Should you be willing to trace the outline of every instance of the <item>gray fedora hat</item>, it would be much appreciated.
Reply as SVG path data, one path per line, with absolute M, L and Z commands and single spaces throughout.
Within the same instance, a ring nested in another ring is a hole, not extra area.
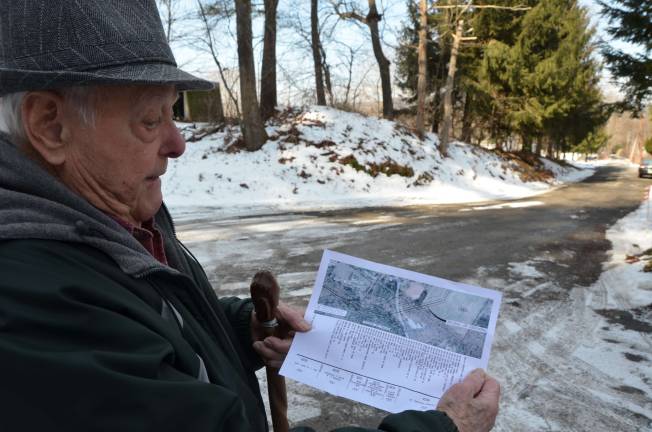
M 142 84 L 173 84 L 180 90 L 213 88 L 213 83 L 196 77 L 179 69 L 165 37 L 155 0 L 0 0 L 0 96 L 21 91 L 49 89 L 81 85 Z

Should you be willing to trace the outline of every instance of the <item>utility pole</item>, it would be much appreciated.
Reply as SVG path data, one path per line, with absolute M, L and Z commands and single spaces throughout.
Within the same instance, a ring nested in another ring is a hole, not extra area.
M 452 100 L 457 63 L 457 59 L 461 42 L 477 40 L 477 37 L 462 37 L 464 24 L 464 20 L 458 19 L 452 48 L 447 79 L 445 87 L 444 108 L 443 118 L 439 130 L 440 152 L 443 157 L 447 156 L 448 145 L 452 134 L 453 126 L 453 104 Z M 526 11 L 531 9 L 531 7 L 525 6 L 480 5 L 479 5 L 471 3 L 447 5 L 435 5 L 431 6 L 431 10 L 441 10 L 448 9 L 457 11 L 457 16 L 461 16 L 468 11 L 474 9 L 490 9 L 516 11 Z
M 425 102 L 426 96 L 427 68 L 427 50 L 426 46 L 427 32 L 427 0 L 420 0 L 420 25 L 419 34 L 418 57 L 418 72 L 417 95 L 417 107 L 416 128 L 419 134 L 423 136 L 424 130 Z
M 442 156 L 446 158 L 451 133 L 453 109 L 452 96 L 456 71 L 459 46 L 462 39 L 464 20 L 459 19 L 457 23 L 457 27 L 455 32 L 445 89 L 444 102 L 444 113 L 439 135 L 440 145 L 439 149 Z

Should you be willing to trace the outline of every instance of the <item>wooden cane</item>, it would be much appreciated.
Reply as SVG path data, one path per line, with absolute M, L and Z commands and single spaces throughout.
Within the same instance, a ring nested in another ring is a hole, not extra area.
M 271 272 L 267 271 L 260 271 L 255 274 L 250 287 L 251 295 L 255 308 L 256 318 L 263 328 L 265 333 L 265 337 L 272 336 L 283 337 L 276 318 L 276 313 L 278 305 L 280 288 L 275 278 Z M 279 375 L 279 369 L 266 366 L 266 372 L 269 398 L 273 428 L 274 432 L 288 432 L 289 428 L 287 416 L 287 397 L 285 380 L 283 376 Z

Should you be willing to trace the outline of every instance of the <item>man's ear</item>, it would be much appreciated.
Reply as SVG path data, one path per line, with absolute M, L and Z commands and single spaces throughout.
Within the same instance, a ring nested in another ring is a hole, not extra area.
M 67 131 L 64 120 L 64 99 L 56 93 L 51 91 L 33 91 L 26 94 L 23 100 L 21 111 L 23 123 L 28 140 L 35 151 L 51 166 L 58 166 L 64 163 L 66 156 Z

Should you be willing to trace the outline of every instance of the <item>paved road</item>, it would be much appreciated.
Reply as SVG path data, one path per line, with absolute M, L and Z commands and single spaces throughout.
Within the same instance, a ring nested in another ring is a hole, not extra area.
M 589 341 L 578 336 L 591 334 L 595 338 L 601 322 L 594 311 L 606 305 L 606 287 L 588 289 L 598 278 L 610 247 L 605 237 L 605 229 L 639 206 L 648 180 L 639 180 L 633 170 L 615 166 L 601 167 L 589 180 L 533 198 L 511 202 L 399 208 L 373 208 L 328 212 L 315 212 L 220 219 L 183 220 L 177 223 L 179 236 L 199 258 L 220 295 L 247 295 L 249 278 L 258 268 L 269 267 L 278 273 L 285 301 L 300 306 L 306 305 L 323 249 L 328 248 L 360 257 L 454 280 L 461 280 L 500 290 L 505 294 L 489 369 L 500 378 L 505 391 L 496 430 L 644 430 L 652 427 L 651 420 L 641 413 L 640 407 L 652 408 L 645 392 L 626 386 L 617 386 L 612 377 L 577 358 Z M 323 430 L 347 423 L 373 427 L 384 413 L 365 406 L 315 392 L 305 386 L 293 385 L 291 420 Z M 649 332 L 642 332 L 636 348 L 651 353 L 643 361 L 649 371 L 652 348 Z M 652 382 L 647 380 L 648 392 L 652 392 Z

